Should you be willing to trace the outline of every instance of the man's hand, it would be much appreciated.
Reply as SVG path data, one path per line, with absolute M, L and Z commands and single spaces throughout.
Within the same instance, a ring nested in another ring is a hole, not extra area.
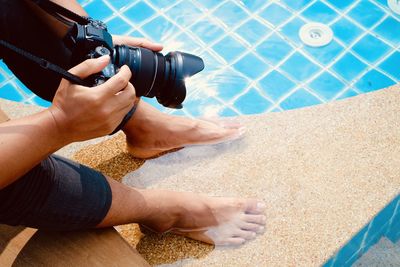
M 91 88 L 72 84 L 68 81 L 63 79 L 59 87 L 53 100 L 53 104 L 49 109 L 53 116 L 57 126 L 59 134 L 64 140 L 67 143 L 86 140 L 110 134 L 121 122 L 123 118 L 133 106 L 136 95 L 133 85 L 129 81 L 131 77 L 131 72 L 127 66 L 123 66 L 118 73 L 103 84 Z M 87 60 L 70 70 L 71 73 L 83 79 L 101 71 L 109 62 L 110 58 L 107 55 L 99 58 Z
M 153 51 L 158 52 L 162 50 L 163 48 L 162 44 L 152 42 L 144 38 L 138 38 L 127 36 L 125 36 L 113 35 L 113 41 L 114 45 L 124 45 L 141 47 L 149 49 Z

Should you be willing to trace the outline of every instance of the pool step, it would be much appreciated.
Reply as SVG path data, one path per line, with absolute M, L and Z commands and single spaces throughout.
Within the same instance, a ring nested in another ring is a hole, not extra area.
M 400 240 L 396 243 L 391 242 L 390 240 L 384 237 L 375 245 L 370 248 L 362 257 L 355 262 L 353 266 L 357 267 L 386 266 L 400 266 Z

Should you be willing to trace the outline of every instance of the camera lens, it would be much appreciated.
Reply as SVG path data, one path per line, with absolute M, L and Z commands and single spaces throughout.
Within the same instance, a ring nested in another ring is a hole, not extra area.
M 135 86 L 137 96 L 142 96 L 151 98 L 156 97 L 159 103 L 166 107 L 175 108 L 181 108 L 186 95 L 185 78 L 190 77 L 204 69 L 204 63 L 202 59 L 196 56 L 190 54 L 179 52 L 172 52 L 164 56 L 160 53 L 154 52 L 148 49 L 138 47 L 122 46 L 116 46 L 113 53 L 113 62 L 119 67 L 126 65 L 131 69 L 132 73 L 131 83 Z

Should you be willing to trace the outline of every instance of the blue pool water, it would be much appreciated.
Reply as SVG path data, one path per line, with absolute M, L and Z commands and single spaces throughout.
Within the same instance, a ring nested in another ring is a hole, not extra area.
M 167 112 L 192 116 L 227 116 L 289 110 L 345 98 L 387 87 L 400 81 L 400 16 L 389 10 L 387 0 L 284 0 L 277 1 L 255 0 L 180 0 L 176 1 L 160 0 L 80 0 L 90 16 L 107 22 L 111 33 L 147 38 L 165 44 L 165 51 L 179 50 L 200 55 L 205 60 L 206 69 L 188 82 L 188 96 L 183 109 L 178 111 L 164 109 L 153 100 L 146 100 Z M 328 262 L 326 266 L 349 265 L 385 234 L 394 241 L 400 239 L 400 197 L 397 197 Z M 45 106 L 49 104 L 33 94 L 0 62 L 0 97 L 21 102 Z M 334 34 L 333 42 L 321 48 L 314 48 L 303 45 L 298 34 L 300 28 L 308 22 L 319 22 L 330 26 Z

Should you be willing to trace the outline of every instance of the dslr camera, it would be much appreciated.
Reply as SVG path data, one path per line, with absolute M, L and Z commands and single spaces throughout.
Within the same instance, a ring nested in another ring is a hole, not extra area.
M 182 108 L 182 103 L 185 99 L 186 93 L 185 79 L 194 75 L 204 69 L 204 62 L 200 57 L 182 52 L 171 52 L 166 55 L 152 51 L 146 48 L 121 45 L 113 45 L 112 35 L 107 31 L 107 26 L 101 21 L 91 19 L 87 25 L 74 24 L 67 37 L 66 42 L 72 51 L 72 63 L 76 65 L 89 58 L 96 58 L 105 55 L 109 55 L 111 59 L 110 62 L 103 71 L 89 78 L 88 83 L 92 85 L 97 85 L 102 83 L 117 73 L 120 67 L 127 65 L 130 69 L 132 73 L 132 77 L 130 81 L 134 86 L 136 91 L 136 95 L 151 98 L 156 97 L 158 102 L 166 107 L 173 108 Z

